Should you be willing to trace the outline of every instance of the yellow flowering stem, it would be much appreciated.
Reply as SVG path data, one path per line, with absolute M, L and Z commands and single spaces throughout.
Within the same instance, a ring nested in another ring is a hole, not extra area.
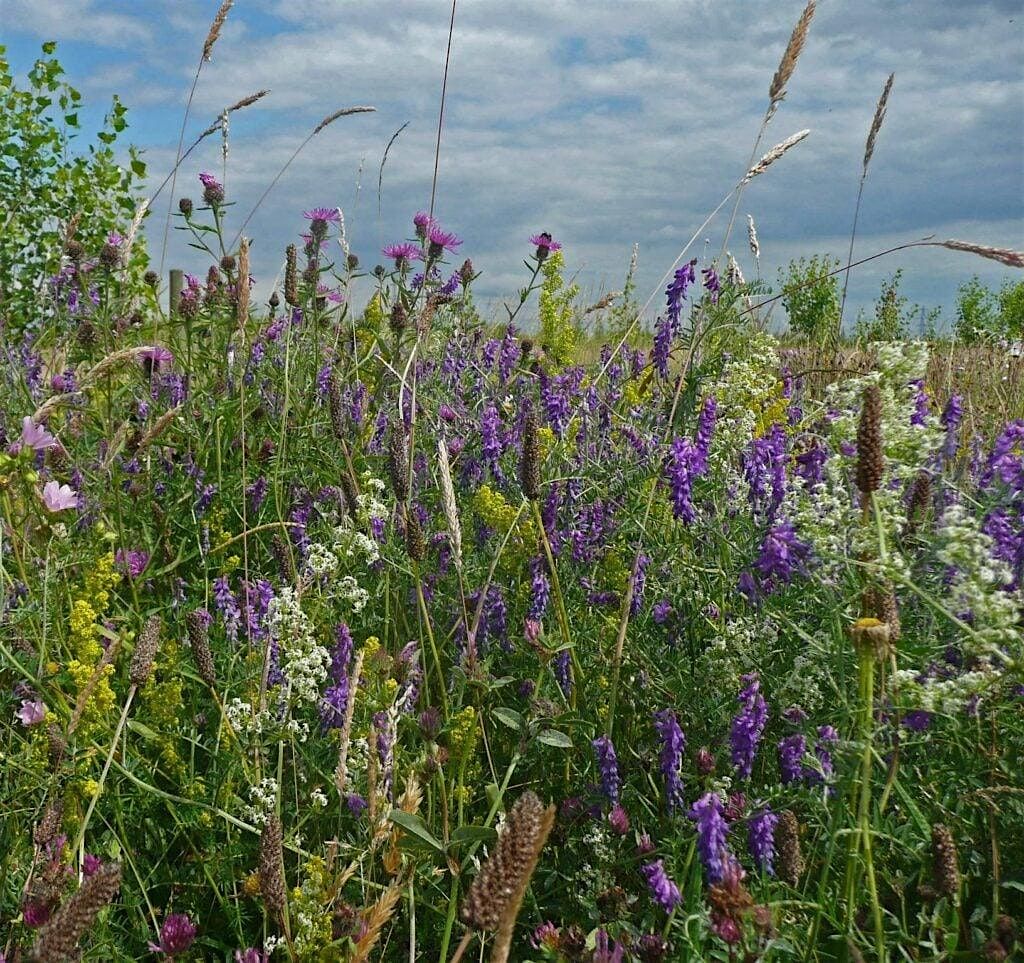
M 413 563 L 413 571 L 419 608 L 423 619 L 437 675 L 437 681 L 442 709 L 443 718 L 447 723 L 449 716 L 449 708 L 444 675 L 440 655 L 433 632 L 431 623 L 424 596 L 421 577 L 418 563 Z
M 533 500 L 532 505 L 534 516 L 545 552 L 551 577 L 552 591 L 555 601 L 557 616 L 564 644 L 570 655 L 573 671 L 577 680 L 581 682 L 583 677 L 577 654 L 571 639 L 567 614 L 563 595 L 551 547 L 544 526 L 543 520 L 538 502 Z M 571 707 L 574 711 L 576 707 L 576 695 L 578 686 L 572 686 L 570 700 Z
M 71 852 L 76 852 L 83 843 L 87 827 L 98 800 L 103 790 L 104 783 L 110 768 L 115 750 L 124 728 L 131 705 L 137 691 L 137 686 L 133 685 L 130 689 L 111 742 L 96 789 L 91 798 Z

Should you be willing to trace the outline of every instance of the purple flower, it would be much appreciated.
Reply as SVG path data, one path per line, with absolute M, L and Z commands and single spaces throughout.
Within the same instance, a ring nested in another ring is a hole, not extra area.
M 432 217 L 426 212 L 418 212 L 414 215 L 413 222 L 416 234 L 419 238 L 425 238 L 427 234 L 428 229 L 435 223 Z
M 674 440 L 671 445 L 666 470 L 666 474 L 671 492 L 674 517 L 691 525 L 696 519 L 696 513 L 692 500 L 692 487 L 694 479 L 700 474 L 701 457 L 698 451 L 690 439 L 683 437 Z
M 406 267 L 410 261 L 417 260 L 422 260 L 423 256 L 420 246 L 410 242 L 404 242 L 385 246 L 382 250 L 382 254 L 386 257 L 394 259 L 396 268 L 400 269 Z
M 661 772 L 665 782 L 666 803 L 670 813 L 682 808 L 684 804 L 684 792 L 680 772 L 685 744 L 685 736 L 672 709 L 665 709 L 655 713 L 655 727 L 661 742 L 659 758 Z
M 903 727 L 911 731 L 921 732 L 926 730 L 931 726 L 932 714 L 924 710 L 916 709 L 908 711 L 903 717 L 902 722 Z
M 552 921 L 546 921 L 535 929 L 531 939 L 531 944 L 534 949 L 539 949 L 546 947 L 553 949 L 557 949 L 560 933 L 559 929 Z
M 198 930 L 186 914 L 172 914 L 167 916 L 160 930 L 160 940 L 159 945 L 149 941 L 148 947 L 152 952 L 161 953 L 171 958 L 176 957 L 188 951 L 195 939 Z
M 232 641 L 236 641 L 241 619 L 241 610 L 237 599 L 231 589 L 227 575 L 223 575 L 214 580 L 212 587 L 215 606 L 220 613 L 224 622 L 227 638 Z
M 615 749 L 611 739 L 607 736 L 601 736 L 591 741 L 595 752 L 600 778 L 602 791 L 612 804 L 617 804 L 619 800 L 620 780 Z
M 699 417 L 695 437 L 696 465 L 701 475 L 707 471 L 707 461 L 717 416 L 717 405 L 714 396 L 709 396 L 704 399 Z
M 642 866 L 642 872 L 646 880 L 653 900 L 657 903 L 667 912 L 671 912 L 681 901 L 681 895 L 678 887 L 668 876 L 665 870 L 664 861 L 660 859 Z
M 772 517 L 782 502 L 786 491 L 786 477 L 785 468 L 787 459 L 785 430 L 776 423 L 765 436 L 753 440 L 744 459 L 744 473 L 750 487 L 751 499 L 762 513 L 768 517 Z M 771 497 L 767 498 L 769 487 L 771 491 Z
M 768 718 L 767 704 L 760 692 L 760 683 L 755 673 L 741 677 L 746 686 L 739 694 L 737 699 L 741 706 L 741 710 L 733 719 L 730 737 L 733 763 L 742 777 L 749 778 L 759 742 Z
M 810 547 L 797 539 L 793 524 L 786 518 L 776 522 L 766 535 L 762 543 L 759 555 L 754 565 L 764 579 L 788 585 L 795 573 L 801 569 L 810 551 Z
M 552 661 L 553 671 L 560 688 L 564 696 L 568 698 L 572 691 L 573 681 L 571 665 L 571 658 L 568 650 L 560 650 L 554 657 Z
M 234 955 L 234 963 L 268 963 L 269 959 L 268 954 L 264 950 L 250 947 L 243 950 L 235 950 Z
M 150 553 L 140 550 L 128 550 L 118 549 L 115 555 L 115 565 L 131 579 L 137 579 L 146 568 L 150 560 Z
M 753 813 L 748 821 L 748 847 L 751 855 L 758 867 L 769 875 L 774 875 L 773 862 L 775 852 L 774 847 L 774 833 L 779 817 L 766 806 Z
M 677 269 L 672 280 L 666 290 L 667 314 L 673 334 L 679 333 L 681 306 L 686 294 L 688 286 L 695 282 L 695 271 L 696 259 L 692 259 Z
M 92 877 L 103 865 L 102 860 L 92 854 L 84 853 L 82 863 L 82 871 L 84 877 Z
M 778 744 L 779 760 L 783 783 L 788 784 L 802 780 L 804 773 L 804 765 L 803 761 L 807 751 L 806 740 L 802 734 L 795 734 L 782 739 Z
M 340 213 L 338 208 L 317 207 L 303 213 L 303 217 L 311 221 L 321 221 L 333 223 L 340 223 Z
M 835 728 L 829 725 L 823 725 L 817 728 L 818 737 L 814 751 L 821 771 L 808 769 L 808 777 L 813 783 L 828 779 L 833 774 L 833 763 L 830 747 L 839 742 L 839 735 Z
M 927 393 L 924 387 L 924 383 L 923 379 L 918 379 L 912 382 L 915 389 L 915 409 L 911 416 L 910 421 L 911 425 L 919 427 L 925 425 L 929 409 L 929 401 Z
M 61 485 L 54 479 L 45 484 L 42 493 L 42 500 L 48 511 L 54 513 L 78 507 L 78 494 L 69 485 Z
M 532 596 L 528 618 L 538 622 L 542 617 L 550 599 L 550 582 L 547 576 L 547 567 L 545 559 L 538 555 L 531 562 L 532 577 L 531 582 L 531 590 Z
M 1024 420 L 1018 420 L 1007 424 L 993 445 L 986 468 L 979 481 L 980 487 L 987 488 L 996 477 L 1014 493 L 1024 492 Z
M 625 950 L 623 946 L 611 938 L 604 929 L 599 929 L 595 937 L 595 946 L 592 958 L 592 963 L 624 963 L 625 957 Z
M 629 831 L 630 824 L 628 816 L 624 808 L 620 805 L 616 805 L 609 814 L 608 819 L 609 825 L 618 835 L 623 836 Z
M 641 610 L 643 603 L 646 581 L 646 570 L 650 563 L 650 557 L 642 553 L 637 556 L 636 564 L 636 573 L 633 579 L 633 594 L 630 607 L 630 612 L 631 616 L 636 616 Z
M 363 813 L 368 806 L 367 800 L 359 794 L 351 793 L 346 796 L 346 805 L 350 812 L 357 818 Z
M 712 302 L 717 303 L 719 297 L 721 285 L 717 273 L 713 267 L 709 267 L 701 270 L 704 287 L 709 293 Z
M 21 701 L 21 706 L 15 713 L 16 718 L 20 721 L 23 726 L 30 727 L 39 724 L 45 719 L 46 713 L 46 704 L 40 700 L 31 701 L 26 699 Z
M 697 842 L 699 852 L 710 883 L 718 883 L 724 874 L 726 860 L 729 856 L 726 841 L 728 826 L 724 818 L 722 800 L 715 792 L 708 792 L 693 804 L 689 813 L 689 818 L 696 823 L 698 838 Z
M 428 254 L 432 258 L 440 257 L 444 251 L 453 252 L 462 244 L 462 240 L 453 233 L 442 230 L 440 226 L 432 222 L 426 229 L 426 239 L 429 244 Z
M 673 335 L 671 322 L 666 318 L 658 320 L 655 326 L 652 355 L 652 363 L 662 378 L 668 378 L 668 365 Z
M 530 237 L 530 243 L 536 246 L 535 256 L 538 261 L 544 261 L 550 253 L 559 251 L 562 247 L 560 242 L 553 240 L 552 235 L 546 231 Z
M 35 425 L 30 416 L 24 416 L 21 438 L 21 445 L 36 451 L 43 451 L 58 445 L 55 437 L 47 431 L 45 427 Z

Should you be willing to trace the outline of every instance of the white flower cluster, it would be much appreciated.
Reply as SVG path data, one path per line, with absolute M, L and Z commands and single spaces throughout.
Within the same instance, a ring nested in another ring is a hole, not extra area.
M 255 786 L 250 787 L 249 792 L 250 804 L 244 808 L 243 812 L 252 824 L 259 827 L 265 826 L 276 805 L 278 786 L 277 781 L 271 778 L 266 778 Z
M 325 545 L 317 542 L 310 545 L 306 561 L 306 565 L 311 575 L 317 578 L 323 577 L 331 574 L 337 570 L 339 563 L 337 555 Z
M 363 528 L 368 527 L 372 518 L 386 519 L 389 514 L 388 506 L 380 499 L 386 489 L 383 481 L 364 473 L 362 477 L 362 491 L 357 497 L 356 516 L 358 521 Z
M 358 613 L 364 608 L 369 599 L 369 592 L 360 586 L 353 576 L 344 576 L 334 584 L 334 588 L 337 594 L 352 607 L 353 612 Z
M 264 713 L 254 712 L 251 704 L 235 697 L 225 707 L 225 714 L 232 729 L 238 734 L 245 734 L 258 736 L 262 733 L 266 719 Z
M 293 588 L 286 587 L 269 603 L 268 618 L 271 637 L 279 642 L 280 650 L 281 670 L 292 697 L 301 702 L 317 702 L 320 696 L 320 687 L 327 678 L 331 660 L 329 651 L 317 643 L 313 633 L 312 625 L 303 611 Z
M 328 800 L 321 788 L 317 787 L 312 792 L 310 796 L 310 800 L 312 804 L 320 808 L 326 808 L 328 804 Z
M 350 518 L 346 517 L 340 525 L 334 529 L 333 551 L 338 559 L 350 561 L 360 561 L 367 565 L 374 563 L 380 558 L 379 548 L 376 541 L 355 527 Z

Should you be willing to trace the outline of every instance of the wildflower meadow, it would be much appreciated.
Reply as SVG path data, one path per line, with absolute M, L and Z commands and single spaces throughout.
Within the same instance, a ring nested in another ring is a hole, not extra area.
M 540 211 L 535 235 L 521 237 L 522 287 L 486 313 L 473 292 L 486 266 L 460 237 L 458 205 L 409 211 L 407 232 L 382 248 L 352 251 L 344 212 L 323 198 L 297 198 L 278 277 L 253 277 L 246 217 L 222 175 L 195 168 L 187 136 L 165 183 L 143 195 L 144 159 L 124 145 L 128 111 L 118 100 L 90 150 L 70 141 L 81 96 L 65 79 L 52 44 L 23 80 L 0 58 L 0 701 L 0 961 L 139 960 L 652 963 L 659 961 L 1007 960 L 1024 957 L 1024 365 L 1024 285 L 993 292 L 968 280 L 978 258 L 1024 268 L 1024 254 L 968 240 L 911 242 L 961 252 L 965 284 L 959 328 L 909 339 L 896 282 L 857 331 L 841 326 L 845 269 L 856 260 L 795 262 L 777 289 L 757 278 L 758 228 L 740 204 L 745 186 L 788 161 L 808 132 L 777 137 L 787 85 L 814 33 L 810 0 L 760 97 L 766 110 L 749 165 L 693 238 L 712 232 L 714 250 L 683 249 L 648 300 L 628 268 L 623 290 L 590 305 L 573 281 L 574 253 Z M 157 254 L 167 204 L 170 229 L 189 239 L 192 261 L 168 275 Z M 898 80 L 888 79 L 867 134 L 861 190 Z M 361 106 L 330 113 L 299 149 L 328 125 L 360 123 Z M 219 133 L 233 110 L 257 109 L 262 91 L 232 106 L 196 141 Z M 788 308 L 788 331 L 767 323 L 779 301 Z M 212 54 L 231 0 L 205 41 Z

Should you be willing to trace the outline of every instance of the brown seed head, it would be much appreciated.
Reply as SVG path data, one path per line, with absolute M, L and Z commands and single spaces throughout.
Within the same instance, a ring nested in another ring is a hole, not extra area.
M 295 244 L 290 244 L 286 249 L 286 259 L 284 289 L 286 303 L 293 307 L 299 305 L 297 265 L 297 252 Z
M 800 55 L 805 44 L 809 27 L 814 15 L 816 6 L 816 0 L 808 0 L 800 18 L 794 28 L 779 65 L 772 79 L 769 89 L 770 104 L 774 106 L 784 98 L 786 86 L 794 71 Z
M 40 963 L 59 963 L 76 958 L 78 944 L 92 926 L 99 912 L 112 901 L 118 890 L 121 882 L 121 865 L 116 863 L 105 863 L 93 875 L 84 879 L 80 887 L 41 930 L 33 950 L 33 959 Z
M 147 620 L 141 632 L 132 655 L 129 670 L 129 678 L 132 685 L 138 687 L 145 685 L 149 678 L 153 668 L 153 664 L 158 650 L 162 625 L 160 617 L 154 615 Z
M 409 474 L 408 445 L 405 433 L 400 425 L 393 424 L 391 428 L 387 467 L 392 489 L 397 500 L 402 504 L 409 499 Z
M 522 448 L 520 462 L 519 480 L 524 497 L 532 501 L 538 500 L 540 491 L 540 448 L 538 434 L 539 428 L 537 416 L 532 407 L 527 410 L 523 421 L 522 440 Z
M 895 74 L 891 73 L 887 80 L 877 105 L 866 143 L 862 167 L 865 174 L 869 165 L 875 146 L 877 136 L 884 121 L 888 100 L 893 84 Z
M 426 541 L 418 516 L 414 511 L 408 510 L 405 517 L 406 525 L 406 546 L 408 555 L 413 562 L 420 563 L 425 558 L 426 550 Z
M 804 870 L 804 864 L 799 835 L 799 823 L 794 813 L 789 810 L 781 811 L 775 834 L 778 856 L 778 877 L 792 887 L 797 887 Z
M 186 623 L 190 645 L 199 675 L 208 686 L 215 687 L 216 681 L 215 667 L 209 642 L 209 614 L 203 609 L 196 609 L 188 613 L 186 617 Z
M 282 827 L 279 817 L 275 814 L 270 817 L 260 837 L 259 858 L 259 870 L 260 892 L 268 912 L 275 920 L 282 920 L 286 904 L 283 859 L 283 842 Z
M 960 878 L 959 863 L 957 846 L 950 830 L 944 824 L 934 824 L 931 833 L 933 864 L 933 876 L 935 888 L 940 894 L 953 897 L 959 892 Z
M 871 384 L 864 390 L 861 413 L 857 436 L 856 484 L 861 493 L 867 495 L 879 489 L 884 468 L 881 428 L 882 406 L 881 393 L 877 384 Z

